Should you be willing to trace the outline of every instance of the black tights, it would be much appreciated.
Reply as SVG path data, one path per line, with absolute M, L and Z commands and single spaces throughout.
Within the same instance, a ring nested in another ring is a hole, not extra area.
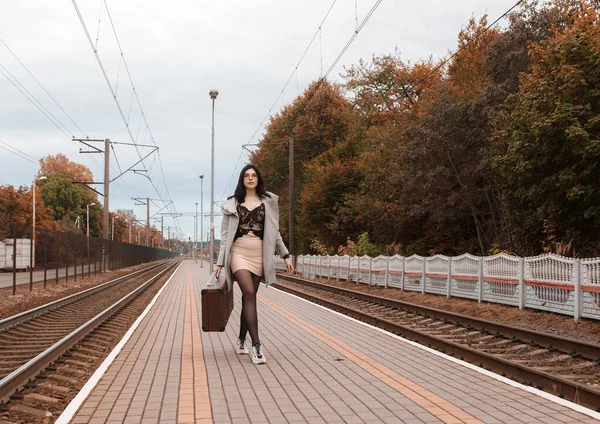
M 256 297 L 260 282 L 260 277 L 250 272 L 249 270 L 242 269 L 234 272 L 234 278 L 237 282 L 242 292 L 242 309 L 240 317 L 240 327 L 239 338 L 244 339 L 249 331 L 252 342 L 252 345 L 260 343 L 258 332 L 257 301 Z

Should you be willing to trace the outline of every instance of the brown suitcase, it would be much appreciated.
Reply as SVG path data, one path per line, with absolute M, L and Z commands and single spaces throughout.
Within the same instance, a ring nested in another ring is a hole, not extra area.
M 202 325 L 202 330 L 206 332 L 215 331 L 224 332 L 229 318 L 233 309 L 233 290 L 229 291 L 227 283 L 225 278 L 215 279 L 214 274 L 209 278 L 208 283 L 201 291 Z

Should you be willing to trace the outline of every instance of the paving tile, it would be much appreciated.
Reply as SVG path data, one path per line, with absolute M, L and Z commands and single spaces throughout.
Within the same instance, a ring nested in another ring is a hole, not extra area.
M 201 289 L 208 276 L 208 268 L 188 260 L 184 262 L 173 279 L 80 410 L 73 423 L 116 418 L 141 422 L 192 422 L 196 423 L 325 422 L 453 422 L 457 417 L 466 422 L 548 422 L 556 420 L 566 422 L 592 422 L 586 416 L 470 370 L 281 292 L 261 286 L 258 295 L 260 334 L 268 364 L 259 367 L 252 365 L 249 356 L 235 354 L 234 346 L 238 331 L 241 300 L 239 288 L 234 289 L 235 307 L 226 330 L 221 333 L 205 333 L 198 330 L 201 319 Z M 345 361 L 333 361 L 342 356 Z

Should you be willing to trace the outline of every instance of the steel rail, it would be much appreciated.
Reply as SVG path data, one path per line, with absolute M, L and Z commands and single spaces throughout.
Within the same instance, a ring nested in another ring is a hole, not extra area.
M 364 301 L 377 303 L 381 305 L 404 310 L 426 317 L 436 318 L 454 324 L 461 325 L 466 328 L 502 336 L 534 346 L 542 346 L 546 348 L 557 350 L 575 357 L 579 356 L 600 363 L 600 344 L 591 343 L 521 328 L 509 325 L 477 318 L 394 299 L 378 296 L 304 279 L 283 274 L 278 274 L 277 278 L 294 282 L 300 282 L 305 285 L 328 291 L 337 292 Z
M 0 406 L 5 403 L 22 387 L 62 355 L 90 333 L 96 328 L 140 294 L 160 277 L 175 266 L 179 264 L 179 260 L 170 264 L 137 288 L 89 320 L 84 324 L 70 333 L 35 357 L 1 380 L 0 381 Z
M 79 292 L 20 313 L 0 320 L 0 333 L 11 328 L 56 309 L 97 293 L 103 290 L 107 289 L 128 279 L 152 270 L 164 264 L 164 261 L 158 263 L 126 275 Z
M 326 300 L 290 287 L 275 283 L 273 287 L 306 299 L 354 318 L 403 337 L 417 342 L 506 377 L 566 399 L 596 411 L 600 412 L 600 390 L 557 376 L 502 358 L 414 329 L 351 308 L 345 305 L 330 300 Z M 314 282 L 287 276 L 278 275 L 279 278 L 304 283 L 314 283 Z M 338 287 L 322 285 L 316 287 L 326 286 L 327 291 L 338 291 Z M 342 288 L 339 292 L 357 293 Z

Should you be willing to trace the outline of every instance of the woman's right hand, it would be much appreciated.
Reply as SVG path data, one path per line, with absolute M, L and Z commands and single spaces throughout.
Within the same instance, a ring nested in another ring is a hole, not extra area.
M 220 275 L 221 271 L 223 267 L 224 266 L 218 266 L 217 264 L 215 271 L 215 277 L 218 279 Z

